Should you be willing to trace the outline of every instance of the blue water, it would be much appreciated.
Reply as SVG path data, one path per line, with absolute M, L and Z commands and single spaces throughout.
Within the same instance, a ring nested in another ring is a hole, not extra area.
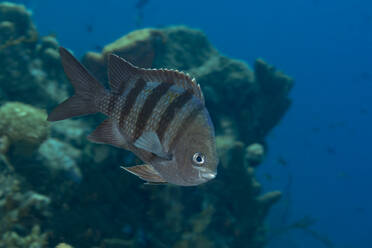
M 293 181 L 290 191 L 292 198 L 288 222 L 310 215 L 318 222 L 311 228 L 326 236 L 338 247 L 372 247 L 372 182 L 371 178 L 372 170 L 371 146 L 372 132 L 372 0 L 303 0 L 219 1 L 202 1 L 198 0 L 178 1 L 165 0 L 161 1 L 150 0 L 144 8 L 143 27 L 184 24 L 204 31 L 212 43 L 224 54 L 253 64 L 255 58 L 261 57 L 293 77 L 296 83 L 291 95 L 293 104 L 280 125 L 273 130 L 268 139 L 270 149 L 268 157 L 257 171 L 265 190 L 284 189 L 288 181 L 288 175 L 292 175 Z M 26 3 L 33 9 L 35 22 L 42 34 L 56 33 L 60 44 L 73 50 L 78 56 L 105 45 L 136 28 L 136 1 L 108 0 L 104 1 L 90 0 L 36 1 Z M 296 243 L 298 247 L 325 247 L 322 243 L 301 232 L 293 232 L 290 237 L 286 237 L 287 243 Z M 284 210 L 278 206 L 269 217 L 268 223 L 278 225 L 274 218 Z M 288 165 L 282 166 L 277 162 L 278 156 L 286 159 Z M 265 179 L 268 172 L 272 175 L 272 180 Z

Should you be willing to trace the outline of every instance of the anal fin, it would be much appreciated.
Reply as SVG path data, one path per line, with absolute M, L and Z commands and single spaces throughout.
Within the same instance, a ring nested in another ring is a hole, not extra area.
M 117 147 L 124 148 L 128 145 L 125 139 L 118 129 L 117 125 L 113 120 L 109 118 L 104 121 L 87 137 L 91 142 L 105 144 L 110 144 Z
M 167 183 L 160 175 L 151 165 L 143 164 L 144 165 L 140 165 L 129 167 L 124 167 L 122 166 L 121 168 L 137 176 L 148 183 L 149 184 L 162 184 Z

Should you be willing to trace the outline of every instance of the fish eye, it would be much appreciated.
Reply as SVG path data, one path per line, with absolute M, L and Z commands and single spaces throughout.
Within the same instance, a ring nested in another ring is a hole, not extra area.
M 205 157 L 202 153 L 196 152 L 193 156 L 192 161 L 193 159 L 193 164 L 197 166 L 202 166 L 205 162 Z

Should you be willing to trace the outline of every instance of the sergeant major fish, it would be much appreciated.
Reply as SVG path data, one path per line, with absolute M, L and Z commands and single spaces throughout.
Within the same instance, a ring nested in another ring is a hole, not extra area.
M 48 116 L 48 121 L 56 121 L 78 116 L 100 112 L 108 117 L 87 137 L 91 142 L 108 144 L 131 151 L 142 160 L 145 164 L 128 167 L 121 167 L 129 172 L 150 183 L 168 183 L 185 186 L 199 185 L 216 177 L 218 160 L 216 150 L 214 128 L 204 102 L 204 98 L 200 87 L 195 80 L 183 73 L 175 70 L 159 69 L 143 69 L 135 66 L 118 56 L 111 54 L 108 59 L 108 75 L 111 91 L 105 89 L 87 70 L 78 60 L 65 49 L 61 47 L 59 50 L 64 71 L 74 88 L 75 94 L 55 108 Z

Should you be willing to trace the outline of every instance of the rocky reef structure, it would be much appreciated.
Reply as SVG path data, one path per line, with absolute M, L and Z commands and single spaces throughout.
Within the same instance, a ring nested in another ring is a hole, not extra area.
M 255 180 L 254 171 L 265 156 L 265 136 L 280 120 L 290 105 L 288 95 L 293 83 L 292 79 L 261 60 L 256 60 L 253 71 L 243 62 L 231 59 L 220 54 L 209 42 L 202 32 L 184 27 L 172 27 L 161 29 L 144 29 L 133 32 L 106 46 L 101 53 L 88 52 L 81 61 L 104 83 L 106 79 L 107 54 L 113 52 L 142 67 L 166 67 L 185 71 L 196 77 L 204 92 L 207 106 L 216 126 L 218 150 L 221 162 L 218 177 L 210 182 L 198 187 L 185 187 L 144 185 L 139 179 L 120 170 L 119 165 L 139 163 L 130 153 L 109 146 L 89 143 L 85 137 L 100 122 L 101 116 L 63 121 L 45 127 L 45 132 L 40 132 L 35 146 L 30 146 L 28 150 L 30 154 L 14 152 L 21 146 L 6 135 L 0 137 L 0 247 L 71 247 L 115 247 L 172 247 L 176 248 L 243 247 L 262 248 L 266 241 L 266 231 L 263 222 L 271 206 L 280 199 L 280 192 L 271 192 L 261 195 L 261 184 Z M 29 12 L 22 6 L 0 2 L 0 111 L 16 111 L 16 107 L 33 108 L 28 105 L 48 110 L 66 97 L 70 89 L 60 64 L 57 51 L 58 43 L 52 36 L 38 37 Z M 28 118 L 19 118 L 16 124 L 8 124 L 0 130 L 0 134 L 8 134 L 10 126 L 29 127 Z M 26 104 L 10 102 L 20 101 Z
M 43 108 L 49 108 L 67 96 L 67 89 L 68 85 L 61 83 L 66 80 L 63 74 L 63 70 L 59 60 L 58 47 L 58 41 L 52 36 L 39 37 L 37 30 L 31 20 L 31 14 L 27 11 L 23 5 L 17 5 L 5 2 L 0 4 L 0 83 L 0 103 L 6 101 L 22 101 Z
M 49 197 L 30 190 L 26 182 L 20 177 L 17 174 L 11 166 L 4 155 L 0 154 L 0 248 L 17 247 L 47 247 L 48 241 L 48 233 L 40 231 L 43 220 L 50 217 L 49 206 L 51 201 Z

